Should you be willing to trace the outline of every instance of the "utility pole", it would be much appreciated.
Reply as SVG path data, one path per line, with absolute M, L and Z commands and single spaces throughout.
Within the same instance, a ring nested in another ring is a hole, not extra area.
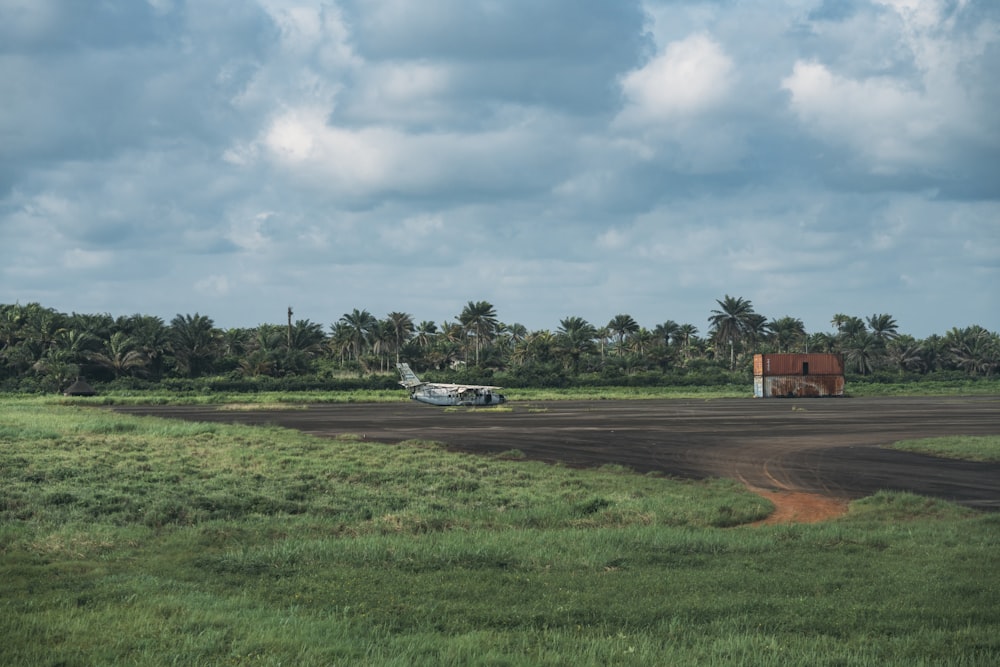
M 292 344 L 292 321 L 293 311 L 290 305 L 287 310 L 287 316 L 288 320 L 287 329 L 287 346 L 290 351 Z

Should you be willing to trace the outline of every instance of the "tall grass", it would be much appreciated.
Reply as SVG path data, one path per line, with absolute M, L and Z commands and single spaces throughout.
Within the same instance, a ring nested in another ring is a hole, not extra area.
M 323 440 L 277 429 L 162 421 L 79 408 L 6 400 L 0 408 L 0 664 L 408 665 L 917 664 L 991 665 L 1000 657 L 1000 517 L 906 494 L 882 494 L 853 504 L 847 517 L 823 525 L 744 526 L 770 511 L 769 503 L 724 480 L 689 482 L 632 473 L 619 467 L 583 471 L 522 461 L 452 454 L 429 442 L 389 446 L 349 439 Z

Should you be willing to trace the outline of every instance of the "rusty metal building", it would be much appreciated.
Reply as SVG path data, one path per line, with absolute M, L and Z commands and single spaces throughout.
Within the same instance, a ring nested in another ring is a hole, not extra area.
M 754 396 L 758 398 L 779 397 L 814 397 L 843 396 L 845 383 L 843 357 L 839 354 L 760 354 L 754 355 Z

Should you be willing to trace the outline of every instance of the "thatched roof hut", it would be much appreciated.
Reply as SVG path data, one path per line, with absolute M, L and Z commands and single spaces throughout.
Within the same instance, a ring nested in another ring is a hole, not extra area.
M 63 392 L 65 396 L 94 396 L 97 392 L 84 378 L 76 378 L 78 379 Z

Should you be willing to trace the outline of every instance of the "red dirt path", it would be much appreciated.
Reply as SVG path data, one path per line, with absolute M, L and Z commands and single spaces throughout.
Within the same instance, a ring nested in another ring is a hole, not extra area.
M 775 509 L 768 517 L 751 525 L 768 525 L 788 523 L 816 523 L 842 516 L 847 513 L 848 501 L 805 492 L 785 491 L 772 491 L 748 486 L 747 489 L 771 501 Z

